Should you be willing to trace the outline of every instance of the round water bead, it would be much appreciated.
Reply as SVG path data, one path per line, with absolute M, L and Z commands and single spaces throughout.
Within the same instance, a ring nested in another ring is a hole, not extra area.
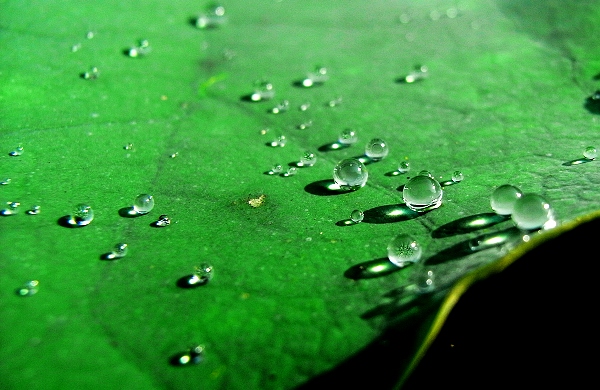
M 514 208 L 511 216 L 513 220 L 520 229 L 532 230 L 542 228 L 550 228 L 555 226 L 554 215 L 553 209 L 543 196 L 535 194 L 526 194 L 519 198 L 514 204 Z
M 387 247 L 388 257 L 392 263 L 399 267 L 403 267 L 409 264 L 418 262 L 420 260 L 422 253 L 422 249 L 418 242 L 411 236 L 407 234 L 400 234 L 391 240 Z
M 443 192 L 441 186 L 437 180 L 429 176 L 423 175 L 417 175 L 408 181 L 403 188 L 403 199 L 407 206 L 414 211 L 425 211 L 434 209 L 440 206 L 442 202 Z
M 128 251 L 128 245 L 125 243 L 119 243 L 114 246 L 112 250 L 108 256 L 109 259 L 119 259 L 125 257 Z
M 588 159 L 592 160 L 596 159 L 598 155 L 597 150 L 594 146 L 589 146 L 585 148 L 583 152 L 583 156 Z
M 434 178 L 433 174 L 429 171 L 427 170 L 423 170 L 421 171 L 416 175 L 427 176 L 431 178 Z
M 91 223 L 94 217 L 94 212 L 90 205 L 84 204 L 78 204 L 75 208 L 72 214 L 68 217 L 67 222 L 69 225 L 76 226 L 85 226 Z
M 172 360 L 172 364 L 181 366 L 188 365 L 197 364 L 201 363 L 204 359 L 204 346 L 197 345 L 192 347 L 189 351 L 177 354 Z
M 513 209 L 516 201 L 523 195 L 520 189 L 516 187 L 511 185 L 506 184 L 500 186 L 493 191 L 491 198 L 491 206 L 494 211 L 498 214 L 503 215 L 509 215 L 513 213 Z
M 21 287 L 16 291 L 17 295 L 25 297 L 35 295 L 38 291 L 39 281 L 37 280 L 32 280 L 27 282 Z
M 405 173 L 409 172 L 411 168 L 410 163 L 409 161 L 401 161 L 398 167 L 398 171 L 401 173 Z
M 283 173 L 283 176 L 286 177 L 292 176 L 296 175 L 297 171 L 297 168 L 295 167 L 289 167 L 285 173 Z
M 8 216 L 17 214 L 20 204 L 19 202 L 14 202 L 10 201 L 8 202 L 7 203 L 7 208 L 5 209 L 0 210 L 0 215 Z
M 356 143 L 358 139 L 355 131 L 350 129 L 345 129 L 339 134 L 338 138 L 338 142 L 344 145 L 350 145 Z
M 452 175 L 452 181 L 456 183 L 461 182 L 464 178 L 464 174 L 460 171 L 456 170 L 458 171 L 454 171 Z
M 194 268 L 194 273 L 188 281 L 189 286 L 198 286 L 203 285 L 207 283 L 212 279 L 213 275 L 213 266 L 207 263 L 202 263 L 201 265 Z
M 152 195 L 146 194 L 140 194 L 134 199 L 133 208 L 134 212 L 139 215 L 143 215 L 149 213 L 153 209 L 154 205 L 154 199 Z
M 370 158 L 376 161 L 384 158 L 388 155 L 389 151 L 389 147 L 385 141 L 379 138 L 374 138 L 367 143 L 365 147 L 365 155 Z
M 304 166 L 308 167 L 312 166 L 316 163 L 317 159 L 316 155 L 311 152 L 307 151 L 305 152 L 304 152 L 300 160 L 300 166 Z
M 277 174 L 282 172 L 283 168 L 284 167 L 280 164 L 274 164 L 270 171 L 268 172 L 271 174 Z
M 351 213 L 350 219 L 355 223 L 359 223 L 363 221 L 364 217 L 364 212 L 360 210 L 356 209 L 357 210 L 353 210 Z
M 362 187 L 366 184 L 368 177 L 368 171 L 363 163 L 356 159 L 351 158 L 349 159 L 345 159 L 339 162 L 333 169 L 333 180 L 339 185 L 341 189 L 350 190 L 356 190 Z

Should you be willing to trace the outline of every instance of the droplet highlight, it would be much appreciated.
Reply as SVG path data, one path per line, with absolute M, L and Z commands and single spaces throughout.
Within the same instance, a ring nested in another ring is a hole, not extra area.
M 409 264 L 415 263 L 420 260 L 422 253 L 422 249 L 419 243 L 411 236 L 407 234 L 400 234 L 391 240 L 387 247 L 388 259 L 394 264 L 399 267 L 403 267 Z
M 512 214 L 516 201 L 522 197 L 523 195 L 522 191 L 518 188 L 509 184 L 505 184 L 498 187 L 494 190 L 491 196 L 491 207 L 497 214 L 502 215 L 508 215 Z

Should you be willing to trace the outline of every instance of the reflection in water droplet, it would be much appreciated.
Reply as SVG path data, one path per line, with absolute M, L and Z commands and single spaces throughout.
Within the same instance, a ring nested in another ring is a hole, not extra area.
M 594 146 L 589 146 L 585 148 L 583 152 L 583 156 L 588 159 L 592 160 L 596 159 L 598 155 L 597 150 Z
M 375 161 L 379 161 L 387 156 L 389 152 L 389 148 L 387 144 L 383 139 L 379 138 L 374 138 L 367 143 L 365 147 L 365 155 Z
M 18 289 L 17 288 L 16 294 L 23 297 L 26 297 L 34 295 L 38 292 L 39 285 L 39 281 L 37 280 L 32 280 L 27 282 L 26 281 L 23 286 Z
M 136 214 L 141 215 L 147 214 L 153 209 L 154 205 L 154 199 L 152 195 L 146 194 L 139 194 L 134 200 L 133 206 L 133 210 Z
M 403 200 L 410 209 L 414 211 L 428 211 L 439 207 L 442 203 L 443 191 L 438 181 L 429 176 L 421 175 L 417 175 L 408 181 L 403 188 Z
M 554 212 L 552 207 L 542 196 L 535 194 L 526 194 L 521 197 L 515 202 L 513 211 L 511 216 L 513 220 L 519 228 L 527 230 L 539 229 L 540 228 L 548 229 L 556 226 L 556 222 L 554 218 Z
M 403 267 L 409 264 L 415 263 L 420 260 L 422 253 L 422 248 L 414 238 L 407 234 L 400 234 L 391 240 L 387 247 L 388 257 L 390 261 L 399 267 Z
M 356 209 L 358 210 L 353 210 L 350 217 L 351 219 L 354 223 L 358 223 L 362 222 L 364 218 L 364 214 L 363 211 Z
M 73 214 L 69 215 L 66 221 L 69 225 L 74 226 L 86 226 L 90 224 L 94 218 L 94 211 L 89 205 L 85 204 L 78 204 L 73 211 Z
M 491 206 L 494 211 L 498 214 L 503 215 L 508 215 L 512 214 L 515 203 L 523 195 L 520 189 L 516 187 L 511 185 L 506 184 L 502 185 L 495 189 L 491 196 Z
M 364 186 L 368 179 L 368 172 L 364 164 L 358 160 L 350 158 L 352 159 L 345 159 L 341 161 L 334 167 L 333 176 L 334 181 L 339 185 L 341 189 L 348 190 L 356 190 Z

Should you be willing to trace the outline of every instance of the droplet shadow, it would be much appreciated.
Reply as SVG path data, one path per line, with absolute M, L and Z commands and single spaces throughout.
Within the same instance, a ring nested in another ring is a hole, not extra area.
M 356 225 L 360 223 L 361 222 L 355 222 L 350 219 L 345 219 L 336 222 L 336 226 L 338 226 L 343 227 Z
M 379 206 L 364 211 L 364 216 L 363 223 L 368 223 L 379 224 L 400 222 L 416 218 L 428 212 L 429 211 L 419 212 L 412 210 L 405 204 L 396 204 L 392 205 Z
M 441 187 L 447 187 L 458 184 L 460 182 L 456 182 L 451 180 L 447 180 L 439 183 Z
M 593 114 L 600 114 L 600 99 L 596 98 L 598 91 L 591 96 L 587 97 L 585 102 L 584 104 L 584 108 L 589 112 Z
M 334 151 L 335 150 L 340 150 L 348 148 L 352 145 L 348 144 L 343 144 L 339 142 L 333 142 L 331 143 L 325 144 L 319 147 L 318 150 L 322 152 Z
M 118 212 L 121 217 L 128 218 L 136 218 L 144 214 L 142 214 L 137 213 L 134 209 L 132 205 L 128 207 L 124 207 L 118 210 Z
M 568 161 L 562 164 L 564 166 L 573 166 L 591 162 L 596 160 L 585 158 L 581 158 L 569 161 Z
M 107 261 L 112 261 L 117 259 L 113 253 L 107 252 L 109 253 L 105 253 L 100 256 L 100 260 Z
M 339 195 L 354 192 L 353 190 L 349 190 L 341 189 L 339 185 L 332 179 L 328 179 L 324 180 L 320 180 L 315 182 L 310 183 L 304 187 L 305 191 L 311 194 L 315 195 L 324 196 Z
M 491 233 L 481 235 L 458 243 L 437 253 L 424 261 L 424 265 L 434 265 L 456 260 L 479 251 L 515 242 L 523 237 L 523 232 L 519 229 L 515 227 L 506 229 Z
M 471 232 L 490 227 L 510 219 L 510 216 L 495 214 L 497 213 L 482 213 L 458 219 L 441 226 L 431 232 L 432 238 L 442 238 Z
M 382 258 L 378 259 L 372 260 L 357 264 L 352 266 L 344 272 L 344 276 L 349 279 L 356 280 L 378 278 L 394 273 L 407 267 L 399 267 L 395 265 L 387 258 Z
M 201 279 L 200 281 L 193 283 L 190 282 L 194 276 L 193 274 L 183 276 L 176 281 L 176 286 L 180 288 L 187 289 L 191 289 L 206 285 L 208 283 L 208 279 Z
M 405 174 L 397 170 L 394 171 L 386 172 L 384 175 L 388 177 L 392 177 L 404 175 L 402 174 Z
M 72 218 L 70 215 L 66 215 L 61 217 L 57 220 L 57 224 L 60 226 L 67 228 L 81 228 L 86 226 L 88 225 L 79 225 L 71 223 Z

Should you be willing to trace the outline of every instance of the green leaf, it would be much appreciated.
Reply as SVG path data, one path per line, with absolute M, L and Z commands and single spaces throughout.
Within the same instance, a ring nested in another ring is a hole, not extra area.
M 0 388 L 21 389 L 44 383 L 44 388 L 182 388 L 197 384 L 203 388 L 290 388 L 355 379 L 347 374 L 369 366 L 369 381 L 387 387 L 400 386 L 423 356 L 443 322 L 461 280 L 500 264 L 519 250 L 511 220 L 499 220 L 490 213 L 489 197 L 495 187 L 508 183 L 548 198 L 561 225 L 598 210 L 596 162 L 580 160 L 583 148 L 598 141 L 594 131 L 597 119 L 586 100 L 597 86 L 593 36 L 579 32 L 578 17 L 591 32 L 597 7 L 554 2 L 542 12 L 516 2 L 351 2 L 341 5 L 316 0 L 269 2 L 229 1 L 225 6 L 227 21 L 215 28 L 198 29 L 193 22 L 206 5 L 189 2 L 46 1 L 42 4 L 5 0 L 0 3 L 0 82 L 1 174 L 12 182 L 0 187 L 0 202 L 21 202 L 20 213 L 0 218 L 0 360 Z M 328 189 L 334 165 L 341 159 L 363 155 L 365 142 L 379 136 L 391 146 L 388 158 L 368 165 L 369 181 L 363 189 L 341 194 Z M 420 215 L 406 210 L 399 190 L 409 176 L 427 168 L 443 183 L 457 170 L 464 172 L 465 181 L 445 187 L 442 207 Z M 435 272 L 437 289 L 429 295 L 408 294 L 421 265 L 394 270 L 386 259 L 386 245 L 398 233 L 411 233 L 425 248 L 423 263 Z M 289 177 L 265 174 L 274 164 L 293 165 L 307 149 L 317 154 L 318 162 Z M 84 228 L 67 229 L 61 221 L 79 202 L 92 205 L 96 217 Z M 206 261 L 214 266 L 214 277 L 207 285 L 191 289 L 180 288 L 178 281 Z M 205 345 L 205 360 L 196 367 L 174 367 L 169 360 L 196 343 Z M 157 204 L 149 215 L 131 218 L 121 216 L 139 193 L 152 193 Z M 273 83 L 276 98 L 267 102 L 246 101 L 257 80 Z M 317 66 L 327 67 L 329 81 L 306 89 L 296 84 Z M 346 127 L 358 131 L 359 143 L 336 151 L 329 147 Z M 128 243 L 129 254 L 121 260 L 101 260 L 118 241 Z M 417 65 L 427 65 L 429 77 L 416 83 L 399 82 Z M 33 279 L 40 281 L 38 294 L 19 298 L 14 289 Z M 152 51 L 132 59 L 124 53 L 145 38 Z M 473 251 L 470 242 L 503 239 L 503 245 Z M 365 210 L 364 223 L 346 223 L 353 209 Z M 409 158 L 413 170 L 404 176 L 395 174 L 399 162 Z M 290 110 L 276 115 L 267 111 L 286 99 Z M 151 226 L 162 213 L 172 218 L 170 227 Z M 288 140 L 284 148 L 266 146 L 280 134 Z M 100 71 L 96 80 L 80 77 L 94 66 Z M 42 206 L 39 216 L 24 213 L 34 204 Z M 25 151 L 20 157 L 8 155 L 20 143 Z M 341 96 L 340 105 L 327 104 Z M 395 359 L 380 358 L 393 351 Z M 483 217 L 483 227 L 472 224 Z

